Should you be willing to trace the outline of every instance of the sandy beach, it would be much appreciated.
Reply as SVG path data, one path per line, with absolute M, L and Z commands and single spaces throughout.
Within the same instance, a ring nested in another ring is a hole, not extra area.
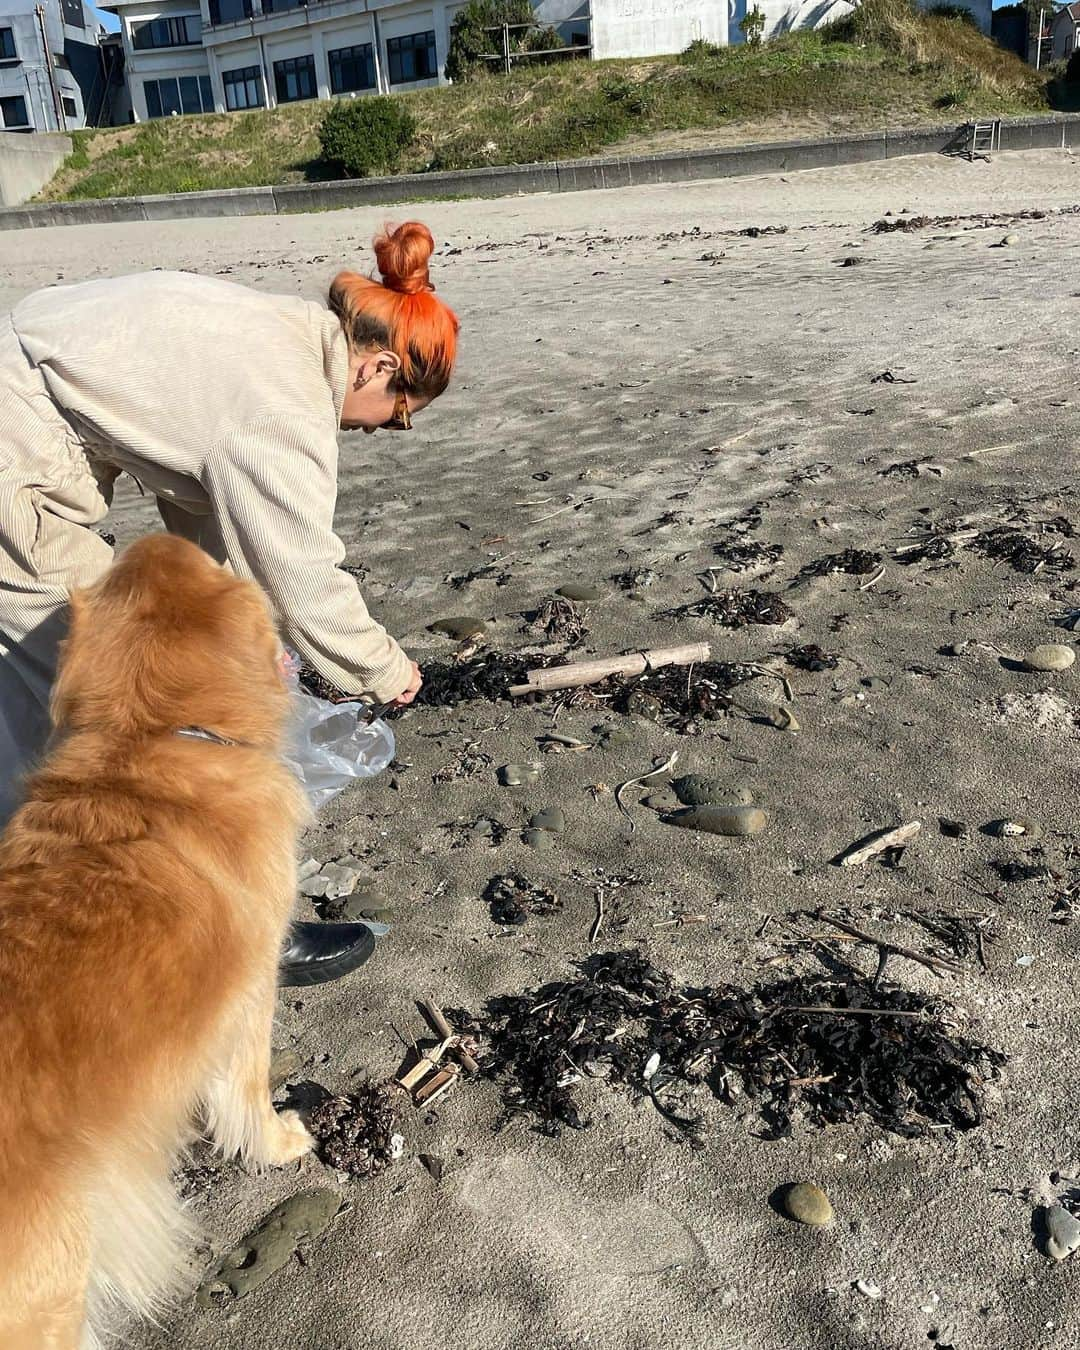
M 505 1123 L 497 1085 L 465 1080 L 429 1110 L 400 1102 L 404 1156 L 377 1179 L 352 1182 L 317 1162 L 256 1176 L 199 1152 L 181 1180 L 206 1239 L 191 1255 L 191 1295 L 162 1326 L 125 1337 L 137 1350 L 571 1350 L 917 1350 L 1080 1347 L 1080 1258 L 1052 1263 L 1035 1238 L 1037 1210 L 1080 1182 L 1080 1073 L 1075 1006 L 1078 936 L 1066 893 L 1080 886 L 1080 668 L 1034 673 L 1018 663 L 1038 643 L 1079 644 L 1061 616 L 1080 611 L 1080 398 L 1074 388 L 1080 313 L 1080 164 L 1066 153 L 1027 153 L 979 163 L 924 158 L 766 179 L 287 217 L 43 230 L 6 234 L 0 256 L 0 304 L 45 285 L 154 267 L 183 268 L 316 299 L 339 265 L 368 265 L 368 241 L 385 216 L 427 220 L 440 243 L 431 274 L 464 325 L 458 379 L 409 436 L 343 437 L 337 524 L 372 609 L 418 660 L 449 660 L 456 645 L 427 627 L 451 615 L 483 620 L 489 649 L 558 653 L 526 619 L 564 584 L 595 586 L 601 598 L 580 607 L 588 631 L 574 657 L 708 640 L 715 660 L 781 668 L 793 699 L 770 677 L 746 682 L 730 715 L 687 736 L 648 718 L 570 702 L 553 729 L 591 748 L 541 754 L 555 703 L 470 702 L 399 717 L 395 769 L 332 802 L 303 841 L 303 858 L 355 861 L 364 906 L 390 911 L 391 930 L 366 968 L 336 985 L 280 993 L 275 1043 L 297 1057 L 279 1101 L 312 1082 L 337 1093 L 397 1074 L 423 1029 L 416 998 L 480 1013 L 488 999 L 571 977 L 588 953 L 638 948 L 681 984 L 741 986 L 826 969 L 821 944 L 792 943 L 789 914 L 825 907 L 896 943 L 924 950 L 929 938 L 905 913 L 978 916 L 987 940 L 943 976 L 910 959 L 890 959 L 885 982 L 946 1000 L 956 1029 L 1008 1056 L 977 1129 L 905 1139 L 865 1120 L 823 1127 L 798 1116 L 785 1138 L 766 1139 L 752 1098 L 693 1092 L 705 1146 L 691 1150 L 641 1092 L 589 1079 L 575 1089 L 592 1128 L 545 1137 L 526 1116 Z M 254 1292 L 205 1304 L 193 1295 L 204 1275 L 284 1197 L 315 1186 L 340 1193 L 342 1212 Z M 640 801 L 662 778 L 626 794 L 633 832 L 610 790 L 678 752 L 677 769 L 745 790 L 769 817 L 760 835 L 731 839 L 674 827 Z M 725 628 L 706 616 L 672 616 L 716 587 L 778 592 L 794 616 L 785 624 Z M 563 907 L 507 928 L 493 921 L 484 888 L 511 873 L 557 891 Z M 895 866 L 832 867 L 839 850 L 872 831 L 916 818 L 923 829 Z M 830 1228 L 799 1227 L 769 1206 L 775 1187 L 807 1179 L 825 1188 L 837 1215 Z M 1009 526 L 1051 551 L 1033 572 L 969 545 Z M 121 544 L 157 522 L 152 503 L 125 489 L 111 520 Z M 621 892 L 593 946 L 596 871 L 642 878 Z M 736 574 L 716 549 L 737 540 L 781 547 L 770 562 Z M 532 813 L 560 806 L 567 828 L 542 852 L 521 839 Z M 881 555 L 869 572 L 814 572 L 814 564 L 850 549 Z M 833 669 L 798 669 L 784 655 L 809 644 L 838 656 Z M 535 760 L 541 771 L 526 787 L 500 786 L 499 766 Z M 1042 836 L 995 837 L 985 825 L 1028 817 Z M 873 976 L 875 949 L 851 943 L 838 956 Z M 902 549 L 944 536 L 950 550 L 914 560 Z M 782 698 L 800 729 L 774 726 Z M 417 1155 L 441 1159 L 438 1182 Z M 1035 875 L 1006 880 L 1017 860 Z

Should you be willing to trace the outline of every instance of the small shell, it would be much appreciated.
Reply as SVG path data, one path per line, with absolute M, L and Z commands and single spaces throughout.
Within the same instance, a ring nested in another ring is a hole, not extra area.
M 654 1052 L 649 1058 L 646 1063 L 643 1070 L 642 1075 L 644 1081 L 648 1081 L 654 1076 L 658 1069 L 661 1061 L 661 1057 L 659 1052 Z

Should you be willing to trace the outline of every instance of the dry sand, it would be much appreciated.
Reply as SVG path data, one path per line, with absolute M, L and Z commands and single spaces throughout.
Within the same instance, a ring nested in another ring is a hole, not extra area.
M 257 1293 L 219 1309 L 186 1302 L 160 1331 L 133 1334 L 130 1346 L 265 1350 L 612 1347 L 750 1350 L 1080 1346 L 1079 1266 L 1049 1263 L 1032 1240 L 1033 1209 L 1079 1171 L 1076 925 L 1053 923 L 1047 883 L 1002 884 L 988 863 L 1016 852 L 978 825 L 1021 811 L 1043 823 L 1052 861 L 1076 844 L 1079 667 L 1055 677 L 1017 673 L 999 658 L 1044 641 L 1077 642 L 1051 618 L 1078 605 L 1077 572 L 1024 575 L 962 549 L 947 566 L 888 564 L 876 586 L 845 575 L 788 587 L 803 564 L 848 547 L 892 550 L 926 517 L 998 524 L 1020 503 L 1035 522 L 1064 514 L 1078 528 L 1076 330 L 1080 216 L 1080 166 L 1067 154 L 1028 154 L 975 165 L 931 158 L 755 181 L 412 207 L 451 248 L 434 275 L 465 324 L 460 378 L 411 436 L 344 440 L 338 524 L 375 610 L 421 659 L 453 649 L 424 628 L 447 614 L 483 617 L 499 650 L 524 645 L 520 616 L 566 580 L 603 584 L 627 567 L 652 566 L 661 578 L 637 600 L 616 589 L 590 612 L 589 651 L 709 638 L 719 659 L 762 658 L 802 641 L 842 652 L 837 671 L 794 675 L 798 736 L 739 716 L 694 739 L 633 720 L 625 747 L 544 758 L 541 782 L 521 790 L 495 786 L 497 765 L 534 757 L 551 710 L 481 705 L 413 713 L 397 725 L 403 772 L 339 798 L 304 843 L 315 858 L 360 857 L 394 918 L 374 962 L 344 983 L 281 995 L 276 1040 L 301 1056 L 303 1077 L 346 1091 L 354 1075 L 390 1076 L 420 1028 L 414 997 L 479 1009 L 487 997 L 565 976 L 587 951 L 593 896 L 575 872 L 640 870 L 649 884 L 626 893 L 611 946 L 638 944 L 683 981 L 752 983 L 774 973 L 783 925 L 756 939 L 763 915 L 849 904 L 865 923 L 921 946 L 915 930 L 880 918 L 903 908 L 995 912 L 997 940 L 945 983 L 906 961 L 890 966 L 890 979 L 953 999 L 971 1033 L 1011 1056 L 982 1130 L 910 1143 L 870 1127 L 796 1128 L 787 1140 L 763 1142 L 755 1111 L 702 1098 L 708 1146 L 696 1154 L 671 1139 L 652 1105 L 600 1086 L 584 1094 L 596 1126 L 547 1140 L 520 1120 L 496 1135 L 500 1101 L 493 1086 L 467 1084 L 427 1115 L 406 1111 L 408 1148 L 446 1160 L 440 1185 L 409 1156 L 375 1182 L 348 1184 L 317 1165 L 256 1177 L 216 1164 L 192 1184 L 209 1247 L 192 1255 L 192 1282 L 281 1198 L 312 1183 L 338 1187 L 349 1208 Z M 183 267 L 315 297 L 337 263 L 363 263 L 378 213 L 352 211 L 306 217 L 64 229 L 4 235 L 0 302 L 43 284 L 154 266 Z M 771 815 L 764 835 L 734 842 L 670 828 L 642 807 L 632 836 L 609 796 L 585 791 L 639 773 L 678 747 L 681 768 L 747 784 Z M 768 584 L 784 591 L 797 619 L 787 628 L 716 629 L 706 619 L 657 620 L 656 612 L 695 598 L 724 523 L 760 501 L 763 520 L 752 537 L 785 546 Z M 492 875 L 519 870 L 557 887 L 566 907 L 506 936 L 492 922 L 480 894 Z M 867 830 L 915 817 L 926 823 L 899 870 L 831 868 L 826 860 Z M 827 1231 L 796 1229 L 766 1203 L 777 1184 L 814 1178 L 834 1201 L 838 1222 Z M 871 235 L 870 222 L 903 209 L 935 216 L 1043 209 L 1043 218 Z M 529 851 L 517 835 L 528 811 L 558 801 L 570 826 L 553 852 Z M 447 823 L 497 817 L 511 830 L 499 848 L 459 841 Z M 506 585 L 484 579 L 454 592 L 442 578 L 505 554 Z M 149 505 L 129 496 L 115 515 L 122 540 L 154 520 Z M 558 729 L 586 740 L 617 716 L 569 710 Z M 469 747 L 491 758 L 471 779 L 432 784 Z M 891 464 L 919 459 L 935 467 L 915 479 L 881 475 Z M 703 926 L 655 927 L 681 908 L 709 914 Z M 939 815 L 971 823 L 966 841 L 939 835 Z M 746 226 L 787 225 L 788 233 L 748 239 L 729 232 Z M 951 658 L 938 650 L 968 637 L 986 645 Z M 762 708 L 770 686 L 756 681 L 745 701 Z M 859 1278 L 881 1287 L 878 1301 L 855 1290 Z M 871 383 L 885 369 L 913 383 Z M 800 953 L 779 970 L 814 969 Z

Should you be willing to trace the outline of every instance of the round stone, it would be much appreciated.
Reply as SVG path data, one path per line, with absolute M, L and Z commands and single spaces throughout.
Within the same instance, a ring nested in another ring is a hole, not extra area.
M 437 620 L 429 626 L 429 631 L 443 634 L 457 641 L 463 641 L 473 638 L 483 636 L 486 630 L 483 621 L 467 616 L 459 616 Z
M 516 763 L 509 763 L 501 767 L 498 772 L 500 782 L 506 786 L 519 786 L 535 782 L 540 773 L 540 765 L 530 762 L 520 764 Z
M 1025 655 L 1022 662 L 1025 669 L 1030 671 L 1045 673 L 1062 672 L 1072 667 L 1076 659 L 1074 648 L 1063 644 L 1048 643 L 1038 645 Z
M 1045 1211 L 1047 1234 L 1046 1250 L 1048 1255 L 1056 1261 L 1063 1261 L 1080 1247 L 1080 1221 L 1069 1211 L 1060 1205 L 1052 1205 Z
M 671 787 L 681 803 L 686 806 L 712 805 L 730 800 L 731 794 L 726 784 L 718 778 L 700 774 L 686 774 L 672 780 Z
M 793 1220 L 806 1225 L 823 1227 L 832 1223 L 834 1219 L 833 1207 L 826 1193 L 814 1183 L 802 1182 L 790 1185 L 783 1194 L 781 1202 L 784 1213 Z
M 600 601 L 605 594 L 599 587 L 576 583 L 569 583 L 557 588 L 556 594 L 563 598 L 576 602 L 586 603 Z
M 549 851 L 555 844 L 555 837 L 550 831 L 536 828 L 530 828 L 523 833 L 523 842 L 536 851 Z
M 558 806 L 545 809 L 535 814 L 528 823 L 533 830 L 543 830 L 558 834 L 564 832 L 566 827 L 565 817 L 563 812 Z
M 1009 247 L 1017 245 L 1020 241 L 1019 235 L 1015 233 L 1010 233 L 1005 235 L 1001 242 L 1003 246 Z
M 677 826 L 725 836 L 746 836 L 759 834 L 765 827 L 767 818 L 764 812 L 757 807 L 744 805 L 704 805 L 689 808 L 672 814 L 667 818 L 669 822 Z

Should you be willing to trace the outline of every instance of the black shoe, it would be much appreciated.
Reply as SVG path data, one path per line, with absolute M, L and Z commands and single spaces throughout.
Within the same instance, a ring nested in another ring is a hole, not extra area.
M 366 923 L 324 923 L 298 922 L 291 925 L 282 954 L 278 984 L 283 987 L 310 986 L 333 981 L 351 972 L 368 960 L 375 950 L 375 934 Z

